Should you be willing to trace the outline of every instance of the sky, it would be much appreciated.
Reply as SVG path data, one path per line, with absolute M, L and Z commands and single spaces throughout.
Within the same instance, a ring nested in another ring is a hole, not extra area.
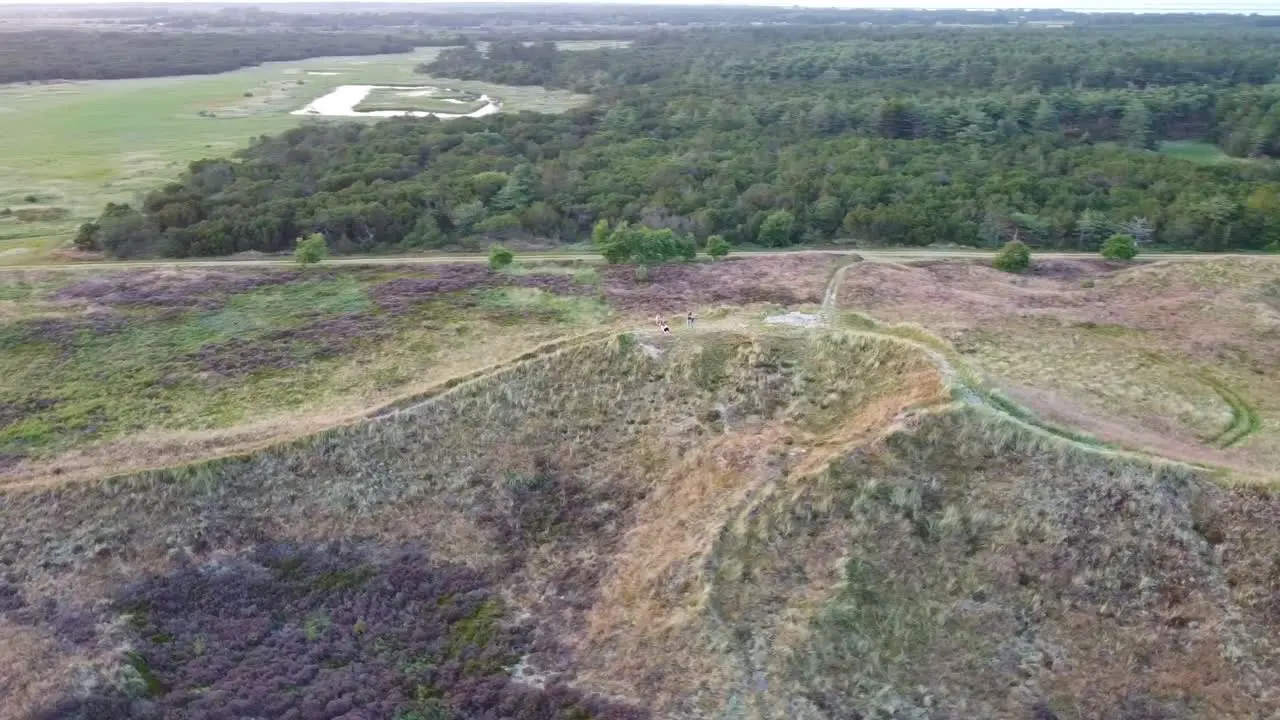
M 555 4 L 692 5 L 728 5 L 873 8 L 974 9 L 1061 9 L 1088 12 L 1092 11 L 1121 12 L 1218 12 L 1280 14 L 1280 0 L 1144 0 L 1003 0 L 865 0 L 791 0 L 631 0 L 497 0 L 504 3 Z M 134 5 L 152 2 L 171 5 L 187 4 L 179 0 L 57 0 L 49 5 L 111 4 Z M 271 5 L 291 0 L 221 0 L 216 4 L 239 5 Z M 36 5 L 30 0 L 0 0 L 0 5 Z M 331 2 L 353 3 L 360 0 L 296 0 L 304 3 Z M 447 0 L 439 4 L 453 5 L 467 4 L 467 0 Z M 404 5 L 430 5 L 435 3 L 410 1 Z M 198 0 L 191 4 L 210 5 L 209 0 Z M 386 4 L 389 0 L 372 0 L 378 4 Z

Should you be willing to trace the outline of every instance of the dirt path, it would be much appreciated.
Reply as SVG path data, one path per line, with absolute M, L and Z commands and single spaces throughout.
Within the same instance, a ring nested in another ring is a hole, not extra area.
M 144 268 L 296 266 L 296 261 L 287 257 L 247 259 L 154 260 L 132 261 L 96 261 L 30 265 L 0 265 L 0 271 L 54 270 L 101 271 Z M 364 266 L 454 263 L 488 263 L 488 255 L 458 254 L 460 255 L 352 257 L 328 258 L 322 266 Z M 995 252 L 978 250 L 880 249 L 867 250 L 859 249 L 857 253 L 865 260 L 887 262 L 955 258 L 983 259 L 993 257 Z M 595 253 L 550 251 L 519 253 L 520 259 L 530 261 L 579 261 L 603 263 L 601 256 Z M 1211 260 L 1229 257 L 1273 257 L 1280 263 L 1280 256 L 1265 256 L 1233 254 L 1187 253 L 1170 253 L 1144 256 L 1150 260 Z M 731 257 L 759 257 L 811 253 L 840 255 L 855 251 L 848 249 L 803 249 L 784 251 L 735 251 Z M 1097 254 L 1069 252 L 1055 253 L 1042 252 L 1035 255 L 1040 258 L 1075 259 L 1094 259 Z

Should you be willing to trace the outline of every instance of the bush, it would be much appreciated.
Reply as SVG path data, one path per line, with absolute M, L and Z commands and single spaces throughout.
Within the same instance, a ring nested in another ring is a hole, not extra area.
M 1269 253 L 1280 253 L 1280 241 L 1276 241 L 1266 246 L 1265 251 Z
M 1023 272 L 1029 268 L 1031 256 L 1028 246 L 1020 241 L 1015 240 L 1005 244 L 1003 248 L 998 252 L 993 261 L 993 267 L 1004 272 L 1017 273 Z
M 513 253 L 508 249 L 500 245 L 495 245 L 491 247 L 489 255 L 489 267 L 493 270 L 500 270 L 510 265 L 514 259 Z
M 84 251 L 95 251 L 101 249 L 97 239 L 97 235 L 100 228 L 98 224 L 94 222 L 86 222 L 81 225 L 74 240 L 74 244 L 77 249 Z
M 1090 289 L 1095 287 L 1095 281 L 1090 278 L 1085 278 L 1080 281 L 1080 287 L 1086 289 Z
M 314 233 L 304 239 L 299 239 L 296 246 L 294 256 L 298 263 L 305 266 L 321 262 L 329 253 L 324 235 L 320 233 Z
M 728 255 L 731 249 L 729 243 L 720 235 L 712 235 L 707 240 L 705 250 L 706 254 L 714 260 Z
M 610 264 L 633 262 L 643 265 L 653 265 L 671 261 L 675 259 L 692 260 L 696 257 L 696 245 L 692 237 L 676 233 L 669 229 L 657 230 L 624 222 L 611 230 L 607 222 L 601 221 L 593 229 L 593 243 Z
M 649 281 L 649 268 L 645 265 L 638 265 L 634 271 L 634 280 L 641 283 Z
M 1137 243 L 1133 237 L 1125 234 L 1115 234 L 1106 240 L 1101 250 L 1101 255 L 1105 258 L 1113 260 L 1130 260 L 1138 254 Z
M 39 197 L 34 194 L 29 194 L 24 197 L 24 201 L 27 203 L 35 203 L 39 202 Z
M 771 213 L 766 217 L 760 227 L 757 238 L 760 244 L 769 247 L 782 247 L 790 244 L 794 233 L 795 221 L 793 214 L 784 210 L 780 210 Z

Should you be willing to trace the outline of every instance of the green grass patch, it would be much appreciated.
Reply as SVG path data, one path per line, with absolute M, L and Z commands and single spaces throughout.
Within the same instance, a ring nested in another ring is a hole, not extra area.
M 430 91 L 405 87 L 380 87 L 372 89 L 354 109 L 360 112 L 379 111 L 418 111 L 453 114 L 466 114 L 479 110 L 488 105 L 489 101 L 480 99 L 472 94 L 443 88 Z
M 1030 410 L 1019 405 L 997 391 L 992 390 L 985 394 L 985 400 L 994 408 L 1022 422 L 1049 433 L 1086 446 L 1096 448 L 1111 448 L 1112 446 L 1090 435 L 1048 423 L 1038 418 Z
M 1243 158 L 1235 158 L 1226 154 L 1223 150 L 1214 144 L 1196 141 L 1167 141 L 1160 144 L 1158 152 L 1164 155 L 1201 164 L 1224 164 L 1250 161 Z
M 35 222 L 0 218 L 0 265 L 48 263 L 52 249 L 69 244 L 79 224 L 96 217 L 106 202 L 134 202 L 137 195 L 171 182 L 192 160 L 229 155 L 260 135 L 274 135 L 304 123 L 325 121 L 289 114 L 339 86 L 349 84 L 452 85 L 474 97 L 484 94 L 502 98 L 505 111 L 561 112 L 585 103 L 587 96 L 536 87 L 511 87 L 485 83 L 438 80 L 414 73 L 414 67 L 435 57 L 441 48 L 422 48 L 412 53 L 361 57 L 331 57 L 274 63 L 213 75 L 0 86 L 0 208 L 21 209 L 26 196 L 35 195 L 42 204 L 66 209 L 65 215 Z M 309 72 L 329 72 L 335 75 L 313 75 Z
M 370 287 L 405 275 L 401 269 L 383 272 L 305 272 L 292 282 L 266 285 L 215 300 L 220 305 L 204 310 L 120 306 L 94 312 L 53 302 L 53 291 L 81 277 L 71 274 L 7 275 L 0 288 L 0 428 L 0 456 L 49 459 L 72 448 L 161 431 L 210 431 L 296 411 L 322 410 L 329 402 L 376 404 L 437 372 L 440 380 L 467 370 L 452 364 L 483 346 L 493 346 L 493 332 L 546 339 L 545 333 L 592 326 L 612 319 L 611 309 L 594 297 L 562 296 L 531 288 L 509 288 L 435 296 L 390 314 L 370 300 Z M 165 292 L 182 288 L 180 277 Z M 595 275 L 589 266 L 583 280 Z
M 597 269 L 591 265 L 579 264 L 536 263 L 522 263 L 517 261 L 499 271 L 505 274 L 515 276 L 540 276 L 553 275 L 570 276 L 580 285 L 599 286 L 601 278 Z
M 529 320 L 552 321 L 574 325 L 600 324 L 608 320 L 612 312 L 606 304 L 594 298 L 558 295 L 535 288 L 512 287 L 488 290 L 479 293 L 480 307 L 501 323 L 517 323 Z
M 1207 375 L 1202 375 L 1201 379 L 1215 391 L 1230 408 L 1232 416 L 1230 423 L 1219 433 L 1208 441 L 1219 447 L 1226 448 L 1234 446 L 1259 430 L 1261 426 L 1260 417 L 1255 407 L 1223 383 Z

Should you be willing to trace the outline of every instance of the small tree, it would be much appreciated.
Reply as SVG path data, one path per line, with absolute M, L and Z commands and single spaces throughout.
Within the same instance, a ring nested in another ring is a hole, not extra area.
M 688 235 L 677 235 L 674 242 L 675 246 L 675 255 L 688 263 L 696 259 L 697 252 L 697 247 L 696 242 L 692 236 Z
M 761 245 L 772 247 L 782 247 L 790 244 L 794 228 L 794 216 L 790 212 L 783 210 L 778 210 L 767 215 L 760 227 L 757 239 Z
M 719 234 L 708 237 L 706 243 L 705 250 L 706 254 L 714 260 L 728 255 L 730 251 L 730 244 Z
M 99 229 L 99 225 L 94 222 L 86 222 L 81 225 L 74 240 L 74 244 L 77 249 L 84 251 L 93 251 L 101 249 L 98 243 L 97 236 Z
M 1115 234 L 1108 238 L 1101 249 L 1101 253 L 1104 258 L 1115 260 L 1129 260 L 1135 257 L 1138 253 L 1137 243 L 1133 237 L 1125 234 Z
M 298 263 L 305 266 L 321 262 L 329 253 L 324 235 L 320 233 L 314 233 L 304 239 L 298 239 L 296 246 L 294 256 Z
M 494 271 L 500 270 L 510 265 L 514 259 L 513 253 L 508 249 L 500 245 L 495 245 L 491 247 L 489 255 L 489 267 Z
M 1028 269 L 1030 265 L 1030 251 L 1027 245 L 1019 241 L 1012 241 L 1005 244 L 995 257 L 993 261 L 993 267 L 1004 272 L 1019 273 Z

